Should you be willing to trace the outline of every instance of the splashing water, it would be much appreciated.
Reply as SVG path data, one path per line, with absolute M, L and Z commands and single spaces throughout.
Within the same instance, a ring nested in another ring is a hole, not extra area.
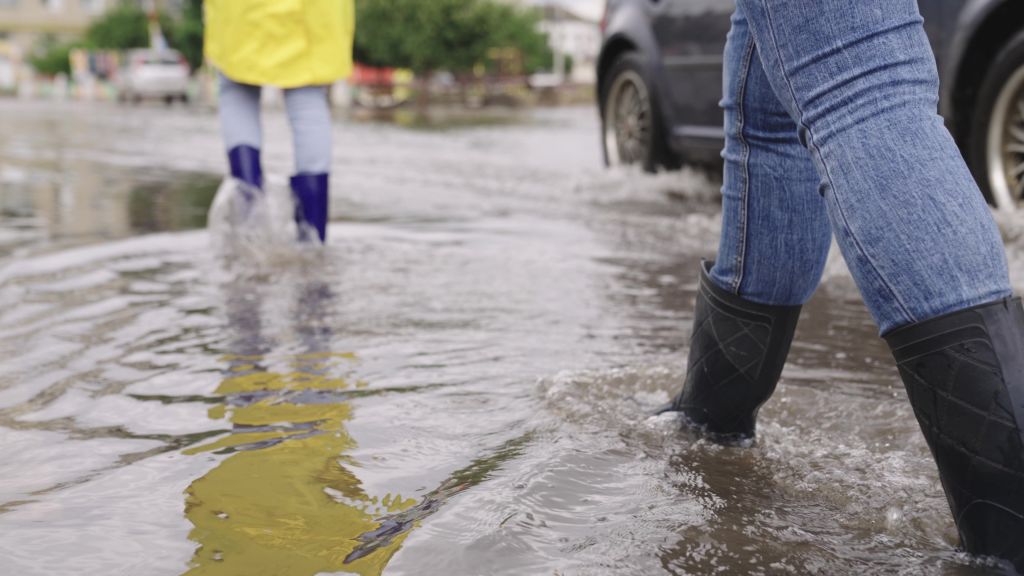
M 52 108 L 2 102 L 0 137 L 0 223 L 0 240 L 0 572 L 23 575 L 164 574 L 614 575 L 651 574 L 999 574 L 998 569 L 955 552 L 956 535 L 937 475 L 889 356 L 838 259 L 805 312 L 780 387 L 760 415 L 757 443 L 748 448 L 720 447 L 682 432 L 673 415 L 649 416 L 678 390 L 683 375 L 699 259 L 714 254 L 720 223 L 715 187 L 693 176 L 601 170 L 596 117 L 590 109 L 527 112 L 523 123 L 429 132 L 341 122 L 336 125 L 336 220 L 326 247 L 299 244 L 287 188 L 273 184 L 247 206 L 236 182 L 221 183 L 206 231 L 168 232 L 199 225 L 186 210 L 176 221 L 155 218 L 212 193 L 223 160 L 214 119 L 204 112 L 100 107 L 56 121 Z M 268 174 L 289 170 L 284 115 L 266 115 Z M 1021 271 L 1019 219 L 1002 222 L 1018 287 Z M 203 186 L 174 186 L 199 169 Z
M 293 216 L 296 211 L 295 202 L 291 194 L 279 187 L 268 185 L 264 191 L 228 176 L 219 188 L 208 213 L 208 229 L 213 249 L 226 269 L 238 274 L 250 274 L 265 273 L 284 266 L 313 266 L 322 256 L 322 246 L 318 241 L 301 242 L 299 237 L 316 238 L 315 230 L 306 222 L 296 223 Z

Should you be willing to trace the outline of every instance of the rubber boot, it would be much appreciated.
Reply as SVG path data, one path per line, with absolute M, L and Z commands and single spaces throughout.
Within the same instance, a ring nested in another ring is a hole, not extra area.
M 326 242 L 326 228 L 329 210 L 329 176 L 325 173 L 318 174 L 299 174 L 292 177 L 290 181 L 295 200 L 295 220 L 299 230 L 299 241 L 311 241 L 310 227 L 315 231 L 321 243 Z
M 724 443 L 740 442 L 754 437 L 758 410 L 771 396 L 779 379 L 790 348 L 800 312 L 801 306 L 773 306 L 753 303 L 719 288 L 710 279 L 711 262 L 703 262 L 701 268 L 700 284 L 697 298 L 686 379 L 682 390 L 667 409 L 682 412 L 688 423 L 702 431 L 712 440 Z
M 992 556 L 1010 561 L 1018 571 L 1024 573 L 1024 398 L 1024 310 L 1018 297 L 980 306 L 899 329 L 885 336 L 894 356 L 916 416 L 933 455 L 964 549 L 973 554 Z
M 208 217 L 211 227 L 218 230 L 260 228 L 259 224 L 253 220 L 262 194 L 263 178 L 259 149 L 251 146 L 241 145 L 231 148 L 227 153 L 231 177 L 225 179 L 215 198 Z
M 229 150 L 228 154 L 231 176 L 247 184 L 251 187 L 257 190 L 263 190 L 263 178 L 260 157 L 260 150 L 250 146 L 244 145 L 240 145 Z

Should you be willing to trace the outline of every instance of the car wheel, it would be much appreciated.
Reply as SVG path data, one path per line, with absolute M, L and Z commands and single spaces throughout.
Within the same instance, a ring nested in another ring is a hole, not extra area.
M 973 123 L 970 142 L 970 153 L 972 166 L 987 200 L 1000 210 L 1013 211 L 1024 206 L 1024 33 L 1016 36 L 999 54 L 987 73 L 980 90 Z
M 618 57 L 606 75 L 600 92 L 604 155 L 606 166 L 631 165 L 640 165 L 645 171 L 654 172 L 659 165 L 668 168 L 679 168 L 679 158 L 669 150 L 664 136 L 665 128 L 662 122 L 657 97 L 648 78 L 645 67 L 640 55 L 634 52 L 628 52 Z

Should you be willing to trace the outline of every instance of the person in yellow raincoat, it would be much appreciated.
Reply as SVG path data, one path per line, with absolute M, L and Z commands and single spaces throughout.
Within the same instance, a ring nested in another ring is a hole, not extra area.
M 311 240 L 315 233 L 322 243 L 326 240 L 331 156 L 331 133 L 327 86 L 351 73 L 355 17 L 353 0 L 205 0 L 205 56 L 220 73 L 220 120 L 232 177 L 243 183 L 238 192 L 248 201 L 262 192 L 263 180 L 260 152 L 262 141 L 259 113 L 261 86 L 270 85 L 283 89 L 286 108 L 291 126 L 295 153 L 295 174 L 290 181 L 296 204 L 295 216 L 301 238 Z

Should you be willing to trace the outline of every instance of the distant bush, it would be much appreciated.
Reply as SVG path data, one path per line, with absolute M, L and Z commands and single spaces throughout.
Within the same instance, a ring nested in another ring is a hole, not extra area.
M 70 52 L 76 47 L 76 43 L 60 42 L 54 37 L 48 35 L 43 37 L 28 59 L 30 65 L 41 74 L 49 76 L 54 76 L 62 73 L 66 75 L 70 74 Z
M 357 5 L 355 52 L 358 61 L 374 66 L 408 68 L 421 75 L 443 70 L 455 73 L 467 72 L 488 62 L 488 54 L 497 49 L 516 50 L 522 71 L 531 72 L 551 61 L 546 38 L 537 28 L 539 15 L 536 10 L 519 8 L 492 0 L 358 0 Z
M 203 39 L 204 31 L 202 17 L 202 0 L 186 0 L 183 9 L 181 18 L 172 21 L 163 29 L 170 45 L 181 52 L 193 70 L 198 69 L 203 63 Z
M 113 50 L 123 50 L 148 47 L 150 43 L 148 20 L 147 13 L 136 5 L 126 4 L 121 4 L 109 10 L 91 24 L 87 30 L 85 36 L 86 44 L 93 48 Z

